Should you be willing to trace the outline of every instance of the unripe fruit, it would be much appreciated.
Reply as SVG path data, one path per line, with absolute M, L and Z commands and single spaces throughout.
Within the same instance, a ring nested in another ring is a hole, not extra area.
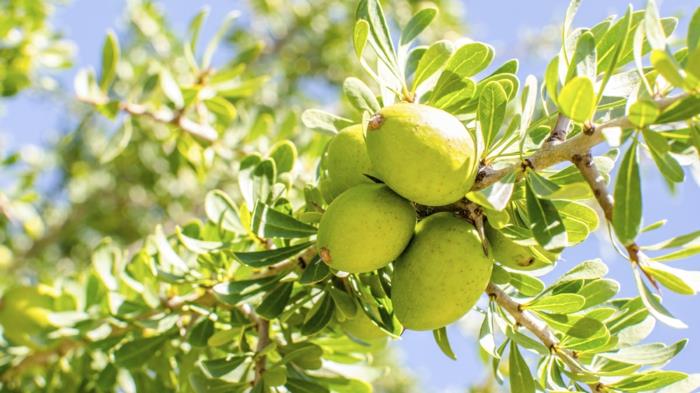
M 473 307 L 485 289 L 489 281 L 493 263 L 484 253 L 477 231 L 470 223 L 449 213 L 437 213 L 426 218 L 417 225 L 416 233 L 410 245 L 395 263 L 392 281 L 392 300 L 396 316 L 405 328 L 416 330 L 433 330 L 447 325 L 457 320 Z
M 345 333 L 362 341 L 371 342 L 387 338 L 387 334 L 382 330 L 367 316 L 365 312 L 358 307 L 358 310 L 354 318 L 345 321 L 341 323 L 341 327 Z
M 344 128 L 330 140 L 321 162 L 321 174 L 319 180 L 319 188 L 326 202 L 330 203 L 343 192 L 356 185 L 373 182 L 364 174 L 371 174 L 371 163 L 367 151 L 362 125 L 358 124 Z
M 531 247 L 518 244 L 504 235 L 498 230 L 487 224 L 485 226 L 485 233 L 490 244 L 494 259 L 503 265 L 513 269 L 522 270 L 536 270 L 551 265 L 550 261 L 545 260 L 543 252 L 546 253 L 543 249 L 540 253 L 540 258 L 534 253 Z M 555 260 L 557 256 L 551 255 Z
M 446 112 L 426 105 L 401 103 L 383 108 L 369 123 L 366 138 L 368 151 L 372 166 L 379 178 L 400 195 L 412 201 L 429 206 L 445 205 L 460 200 L 472 186 L 475 178 L 477 165 L 477 151 L 475 139 L 457 118 Z
M 402 198 L 382 184 L 357 185 L 342 194 L 332 202 L 322 217 L 318 232 L 317 248 L 324 262 L 334 269 L 352 273 L 359 273 L 372 271 L 387 265 L 398 257 L 411 239 L 416 220 L 415 212 L 410 202 Z

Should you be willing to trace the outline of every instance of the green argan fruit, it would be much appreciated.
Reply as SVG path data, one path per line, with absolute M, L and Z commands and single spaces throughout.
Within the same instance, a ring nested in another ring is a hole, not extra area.
M 53 306 L 53 298 L 47 293 L 47 289 L 42 286 L 35 287 L 29 286 L 18 286 L 9 289 L 3 294 L 0 307 L 0 323 L 3 327 L 3 334 L 7 338 L 14 344 L 32 347 L 37 347 L 33 339 L 39 332 L 50 325 L 49 318 L 49 314 Z
M 447 325 L 457 320 L 472 308 L 486 288 L 492 271 L 493 263 L 484 253 L 477 231 L 470 223 L 449 213 L 432 214 L 417 225 L 416 233 L 410 245 L 395 263 L 392 284 L 392 300 L 396 316 L 405 328 L 416 330 L 433 330 Z
M 373 182 L 364 174 L 371 174 L 371 163 L 367 151 L 362 125 L 358 124 L 344 128 L 330 140 L 321 162 L 321 172 L 319 180 L 319 187 L 325 200 L 329 203 L 346 190 L 356 185 Z
M 378 340 L 385 339 L 388 335 L 382 330 L 367 316 L 365 312 L 358 307 L 358 311 L 354 317 L 341 323 L 341 327 L 345 333 L 362 341 L 371 342 Z
M 318 232 L 317 248 L 324 262 L 334 269 L 352 273 L 359 273 L 372 271 L 387 265 L 398 257 L 409 242 L 417 219 L 412 204 L 381 184 L 356 185 L 342 194 L 332 202 L 322 217 Z
M 555 260 L 557 256 L 542 250 L 538 253 L 531 247 L 518 244 L 504 235 L 498 230 L 487 224 L 485 226 L 485 233 L 490 245 L 494 259 L 505 266 L 513 269 L 530 271 L 540 269 L 550 265 L 554 260 L 546 260 L 544 252 Z
M 368 126 L 366 139 L 368 151 L 372 166 L 378 177 L 397 193 L 410 200 L 425 205 L 434 206 L 452 203 L 463 197 L 473 184 L 477 167 L 477 146 L 474 138 L 458 119 L 445 111 L 425 105 L 402 103 L 383 108 L 371 120 Z

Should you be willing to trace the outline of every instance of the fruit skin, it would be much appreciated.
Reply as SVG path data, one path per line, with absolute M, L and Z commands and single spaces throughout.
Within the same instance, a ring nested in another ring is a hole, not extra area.
M 331 202 L 342 193 L 353 186 L 365 183 L 369 184 L 373 183 L 365 174 L 372 174 L 372 167 L 368 154 L 362 125 L 358 124 L 344 128 L 330 140 L 321 162 L 321 174 L 319 180 L 319 188 L 327 203 Z
M 358 307 L 358 311 L 354 317 L 341 323 L 341 327 L 346 334 L 366 342 L 371 342 L 385 339 L 389 336 L 382 330 L 367 316 L 365 312 Z
M 503 265 L 512 269 L 529 271 L 543 268 L 549 266 L 558 256 L 540 249 L 540 256 L 548 255 L 554 259 L 549 261 L 542 257 L 538 258 L 532 251 L 532 247 L 520 245 L 507 237 L 487 223 L 485 226 L 485 233 L 490 245 L 494 259 Z
M 485 289 L 489 281 L 493 265 L 492 260 L 485 255 L 476 229 L 468 222 L 449 213 L 445 212 L 431 215 L 418 224 L 415 236 L 408 248 L 395 263 L 392 281 L 392 300 L 396 316 L 405 328 L 415 330 L 433 330 L 447 325 L 457 320 L 473 307 Z
M 411 204 L 382 184 L 357 185 L 342 194 L 332 202 L 322 217 L 318 231 L 317 248 L 324 262 L 334 269 L 352 273 L 359 273 L 372 271 L 387 265 L 399 256 L 411 239 L 416 221 L 416 214 Z
M 401 103 L 381 109 L 368 126 L 366 140 L 368 151 L 372 166 L 378 177 L 397 193 L 410 200 L 424 205 L 435 206 L 444 205 L 460 200 L 473 185 L 477 169 L 477 147 L 475 139 L 459 120 L 447 112 L 426 105 Z

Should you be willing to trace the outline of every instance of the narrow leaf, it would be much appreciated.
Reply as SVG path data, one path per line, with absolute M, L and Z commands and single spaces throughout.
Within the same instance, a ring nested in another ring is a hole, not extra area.
M 400 45 L 403 46 L 408 44 L 416 38 L 433 20 L 438 13 L 438 9 L 432 5 L 417 12 L 411 19 L 403 30 L 400 39 Z
M 530 221 L 530 228 L 535 238 L 539 244 L 547 250 L 557 250 L 566 246 L 567 242 L 567 236 L 566 229 L 560 216 L 557 210 L 551 201 L 537 197 L 529 181 L 526 181 L 526 201 L 528 214 Z
M 620 166 L 616 181 L 614 193 L 614 201 L 612 225 L 618 238 L 623 245 L 627 245 L 631 243 L 635 240 L 641 229 L 642 213 L 642 203 L 641 180 L 637 152 L 638 141 L 634 139 L 624 156 Z
M 435 341 L 438 345 L 442 352 L 448 357 L 453 360 L 457 360 L 456 356 L 453 351 L 449 342 L 449 337 L 448 339 L 446 328 L 442 326 L 441 328 L 433 330 L 433 336 Z

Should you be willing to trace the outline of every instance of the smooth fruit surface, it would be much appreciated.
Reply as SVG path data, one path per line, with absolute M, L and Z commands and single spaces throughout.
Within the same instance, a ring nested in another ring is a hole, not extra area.
M 349 335 L 363 341 L 370 342 L 386 338 L 388 337 L 386 333 L 379 328 L 366 314 L 363 310 L 359 309 L 358 310 L 354 318 L 345 321 L 341 323 L 341 328 Z
M 493 263 L 484 253 L 477 232 L 470 223 L 449 213 L 437 213 L 426 218 L 417 225 L 416 233 L 410 245 L 395 263 L 392 281 L 392 300 L 397 318 L 406 328 L 414 330 L 433 330 L 447 325 L 457 320 L 473 307 L 485 289 L 489 281 Z
M 545 255 L 556 258 L 556 256 L 543 250 L 539 253 L 535 253 L 537 250 L 532 247 L 519 244 L 506 236 L 498 230 L 487 224 L 485 226 L 485 233 L 490 244 L 494 259 L 503 265 L 513 269 L 522 270 L 535 270 L 543 268 L 550 265 L 554 261 L 545 259 Z
M 410 200 L 422 204 L 432 206 L 449 204 L 463 197 L 473 184 L 477 166 L 477 153 L 475 140 L 459 120 L 447 112 L 425 105 L 400 103 L 381 109 L 369 125 L 366 138 L 368 151 L 372 166 L 378 177 L 397 193 Z
M 334 269 L 354 273 L 369 272 L 387 265 L 398 257 L 411 239 L 416 221 L 415 211 L 410 203 L 382 184 L 357 185 L 342 194 L 332 202 L 322 217 L 318 232 L 317 247 L 324 262 Z
M 322 159 L 319 187 L 326 202 L 330 203 L 343 192 L 356 185 L 373 182 L 364 174 L 371 174 L 371 163 L 367 151 L 362 124 L 345 127 L 336 135 L 330 141 Z

